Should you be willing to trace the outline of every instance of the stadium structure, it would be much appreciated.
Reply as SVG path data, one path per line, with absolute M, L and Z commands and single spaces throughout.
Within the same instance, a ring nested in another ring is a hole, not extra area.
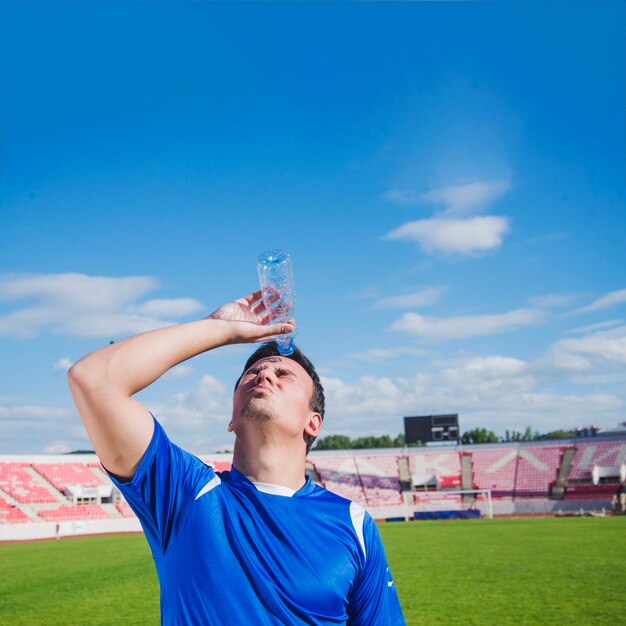
M 624 483 L 626 479 L 626 433 L 611 436 L 528 442 L 472 445 L 448 445 L 398 449 L 329 451 L 312 451 L 307 459 L 307 473 L 313 481 L 364 506 L 376 520 L 543 514 L 570 514 L 588 512 L 623 513 L 626 502 Z M 141 531 L 139 522 L 105 473 L 96 455 L 0 455 L 0 540 L 21 540 L 73 535 Z M 199 457 L 218 471 L 229 470 L 232 458 L 229 454 Z

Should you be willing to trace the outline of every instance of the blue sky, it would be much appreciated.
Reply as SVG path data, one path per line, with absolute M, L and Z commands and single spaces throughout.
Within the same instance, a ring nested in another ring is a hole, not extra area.
M 317 365 L 328 393 L 325 434 L 398 434 L 404 415 L 459 412 L 462 430 L 481 425 L 500 432 L 529 425 L 541 431 L 594 424 L 609 428 L 626 419 L 626 256 L 623 243 L 626 210 L 624 3 L 616 1 L 166 3 L 162 2 L 5 2 L 1 6 L 0 132 L 0 453 L 59 452 L 89 446 L 65 384 L 66 367 L 85 353 L 136 332 L 207 315 L 219 305 L 257 288 L 256 256 L 265 249 L 284 248 L 292 253 L 297 295 L 298 343 Z M 140 395 L 178 443 L 199 453 L 233 446 L 227 430 L 232 386 L 251 347 L 239 346 L 215 351 L 182 365 Z

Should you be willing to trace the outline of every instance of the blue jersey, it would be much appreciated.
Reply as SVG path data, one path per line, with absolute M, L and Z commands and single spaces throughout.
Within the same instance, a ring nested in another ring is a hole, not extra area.
M 139 518 L 153 554 L 161 590 L 161 623 L 167 625 L 240 626 L 360 624 L 392 626 L 405 624 L 377 528 L 363 508 L 314 484 L 308 479 L 303 487 L 295 492 L 285 487 L 253 483 L 233 467 L 231 471 L 218 473 L 194 456 L 171 443 L 155 419 L 154 434 L 133 478 L 121 483 L 112 477 Z

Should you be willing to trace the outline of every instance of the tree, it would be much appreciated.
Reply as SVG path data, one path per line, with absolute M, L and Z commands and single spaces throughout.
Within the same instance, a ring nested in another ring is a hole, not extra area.
M 496 443 L 500 440 L 493 431 L 482 428 L 474 428 L 474 429 L 467 431 L 462 435 L 461 442 L 464 444 L 473 444 Z
M 352 447 L 356 449 L 388 448 L 393 447 L 393 441 L 388 434 L 378 437 L 373 436 L 363 437 L 352 440 Z
M 315 450 L 332 450 L 351 449 L 351 441 L 349 437 L 344 435 L 330 435 L 316 441 Z
M 542 435 L 542 439 L 565 439 L 572 438 L 576 436 L 574 432 L 570 431 L 562 430 L 556 430 Z
M 343 435 L 330 435 L 318 440 L 314 449 L 319 450 L 365 449 L 403 447 L 405 444 L 405 438 L 404 434 L 400 434 L 392 439 L 389 435 L 360 437 L 355 439 L 351 439 L 347 436 Z
M 403 447 L 406 445 L 405 436 L 402 432 L 393 440 L 393 446 L 391 447 Z
M 542 437 L 538 431 L 533 432 L 530 426 L 527 426 L 523 433 L 519 431 L 515 430 L 511 431 L 506 430 L 505 433 L 504 442 L 515 442 L 537 440 L 541 439 Z

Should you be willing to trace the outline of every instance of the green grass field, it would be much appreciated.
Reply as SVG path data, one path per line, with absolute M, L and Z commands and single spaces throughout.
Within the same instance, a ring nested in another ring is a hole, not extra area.
M 408 625 L 452 624 L 498 625 L 503 624 L 574 624 L 584 626 L 626 624 L 626 606 L 623 593 L 626 580 L 626 518 L 605 518 L 476 520 L 382 524 L 380 528 Z M 145 625 L 159 623 L 158 584 L 147 544 L 140 534 L 6 545 L 0 546 L 0 625 Z

